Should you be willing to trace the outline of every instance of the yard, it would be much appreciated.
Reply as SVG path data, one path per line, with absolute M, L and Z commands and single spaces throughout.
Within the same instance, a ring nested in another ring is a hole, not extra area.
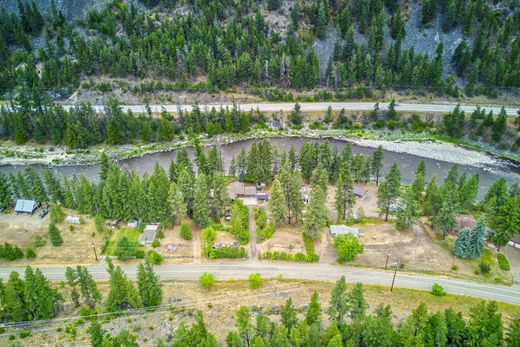
M 127 227 L 117 227 L 108 232 L 111 234 L 109 241 L 103 251 L 104 255 L 112 256 L 116 256 L 117 245 L 120 240 L 125 237 L 131 242 L 134 243 L 138 243 L 138 238 L 141 233 L 141 229 L 137 228 Z M 138 247 L 142 247 L 140 244 Z
M 37 254 L 37 259 L 22 259 L 10 262 L 5 260 L 0 260 L 0 265 L 5 266 L 15 266 L 49 264 L 84 264 L 95 263 L 95 258 L 92 246 L 92 242 L 99 253 L 102 243 L 102 235 L 96 232 L 93 219 L 88 216 L 81 216 L 84 223 L 80 225 L 74 225 L 64 222 L 58 225 L 58 228 L 64 241 L 62 246 L 58 247 L 54 247 L 49 240 L 47 234 L 49 222 L 49 214 L 43 219 L 39 219 L 38 215 L 39 211 L 33 215 L 2 214 L 0 220 L 0 230 L 2 230 L 2 242 L 7 242 L 18 246 L 22 248 L 31 247 Z M 38 238 L 45 240 L 45 245 L 38 247 L 36 246 Z M 65 215 L 73 214 L 73 211 L 64 210 Z

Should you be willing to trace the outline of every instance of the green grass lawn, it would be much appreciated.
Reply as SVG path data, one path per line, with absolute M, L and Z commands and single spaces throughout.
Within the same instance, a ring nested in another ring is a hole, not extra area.
M 138 228 L 129 228 L 125 227 L 123 228 L 117 228 L 113 230 L 110 240 L 106 249 L 104 253 L 106 255 L 115 255 L 116 250 L 118 241 L 122 238 L 126 236 L 130 241 L 137 242 L 138 238 L 142 231 Z M 138 246 L 142 247 L 141 245 Z

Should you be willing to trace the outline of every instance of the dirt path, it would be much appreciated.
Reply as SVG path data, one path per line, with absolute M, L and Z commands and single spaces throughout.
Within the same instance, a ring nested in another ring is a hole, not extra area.
M 508 245 L 501 250 L 508 259 L 511 266 L 511 270 L 513 274 L 514 279 L 513 280 L 515 284 L 520 284 L 520 250 L 516 249 L 513 247 Z
M 256 243 L 257 239 L 256 230 L 256 224 L 254 219 L 254 215 L 252 207 L 249 207 L 249 220 L 250 242 L 250 259 L 255 261 L 258 260 L 257 255 L 257 247 Z
M 201 232 L 199 231 L 194 231 L 193 234 L 192 241 L 193 259 L 193 263 L 201 263 L 201 257 L 202 259 L 201 250 Z

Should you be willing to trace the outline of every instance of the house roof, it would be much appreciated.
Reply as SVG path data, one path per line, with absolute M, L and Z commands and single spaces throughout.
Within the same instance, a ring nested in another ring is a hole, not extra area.
M 157 231 L 159 226 L 159 224 L 149 224 L 148 226 L 147 224 L 141 235 L 139 236 L 138 241 L 139 243 L 143 244 L 147 243 L 151 243 L 155 240 Z
M 36 201 L 32 200 L 30 200 L 18 199 L 16 203 L 15 210 L 16 212 L 20 212 L 33 213 L 37 206 L 38 205 Z
M 514 242 L 512 243 L 520 244 L 520 234 L 517 234 L 517 235 L 513 237 L 511 241 Z
M 353 191 L 354 195 L 359 196 L 361 197 L 366 195 L 367 191 L 367 190 L 363 188 L 358 186 L 354 186 Z
M 262 200 L 267 200 L 268 198 L 268 194 L 265 192 L 258 192 L 256 195 L 257 199 Z
M 356 236 L 360 236 L 364 233 L 358 228 L 351 227 L 344 225 L 330 225 L 330 233 L 332 236 L 341 235 L 352 234 Z
M 458 215 L 456 218 L 456 224 L 453 230 L 453 231 L 458 232 L 464 228 L 474 228 L 477 224 L 475 219 L 473 215 Z
M 245 185 L 243 194 L 249 196 L 255 196 L 256 194 L 256 187 L 252 186 L 246 186 Z

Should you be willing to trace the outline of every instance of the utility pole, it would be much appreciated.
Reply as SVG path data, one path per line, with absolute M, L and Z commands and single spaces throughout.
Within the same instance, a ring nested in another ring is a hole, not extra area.
M 387 254 L 385 266 L 385 270 L 387 270 L 389 258 L 389 254 L 390 254 L 388 250 Z
M 394 274 L 393 277 L 391 287 L 391 291 L 392 293 L 393 289 L 395 281 L 397 270 L 399 268 L 400 264 L 400 260 L 398 260 L 396 265 L 395 266 Z
M 94 242 L 92 242 L 92 247 L 95 257 L 96 263 L 98 260 L 97 254 Z

